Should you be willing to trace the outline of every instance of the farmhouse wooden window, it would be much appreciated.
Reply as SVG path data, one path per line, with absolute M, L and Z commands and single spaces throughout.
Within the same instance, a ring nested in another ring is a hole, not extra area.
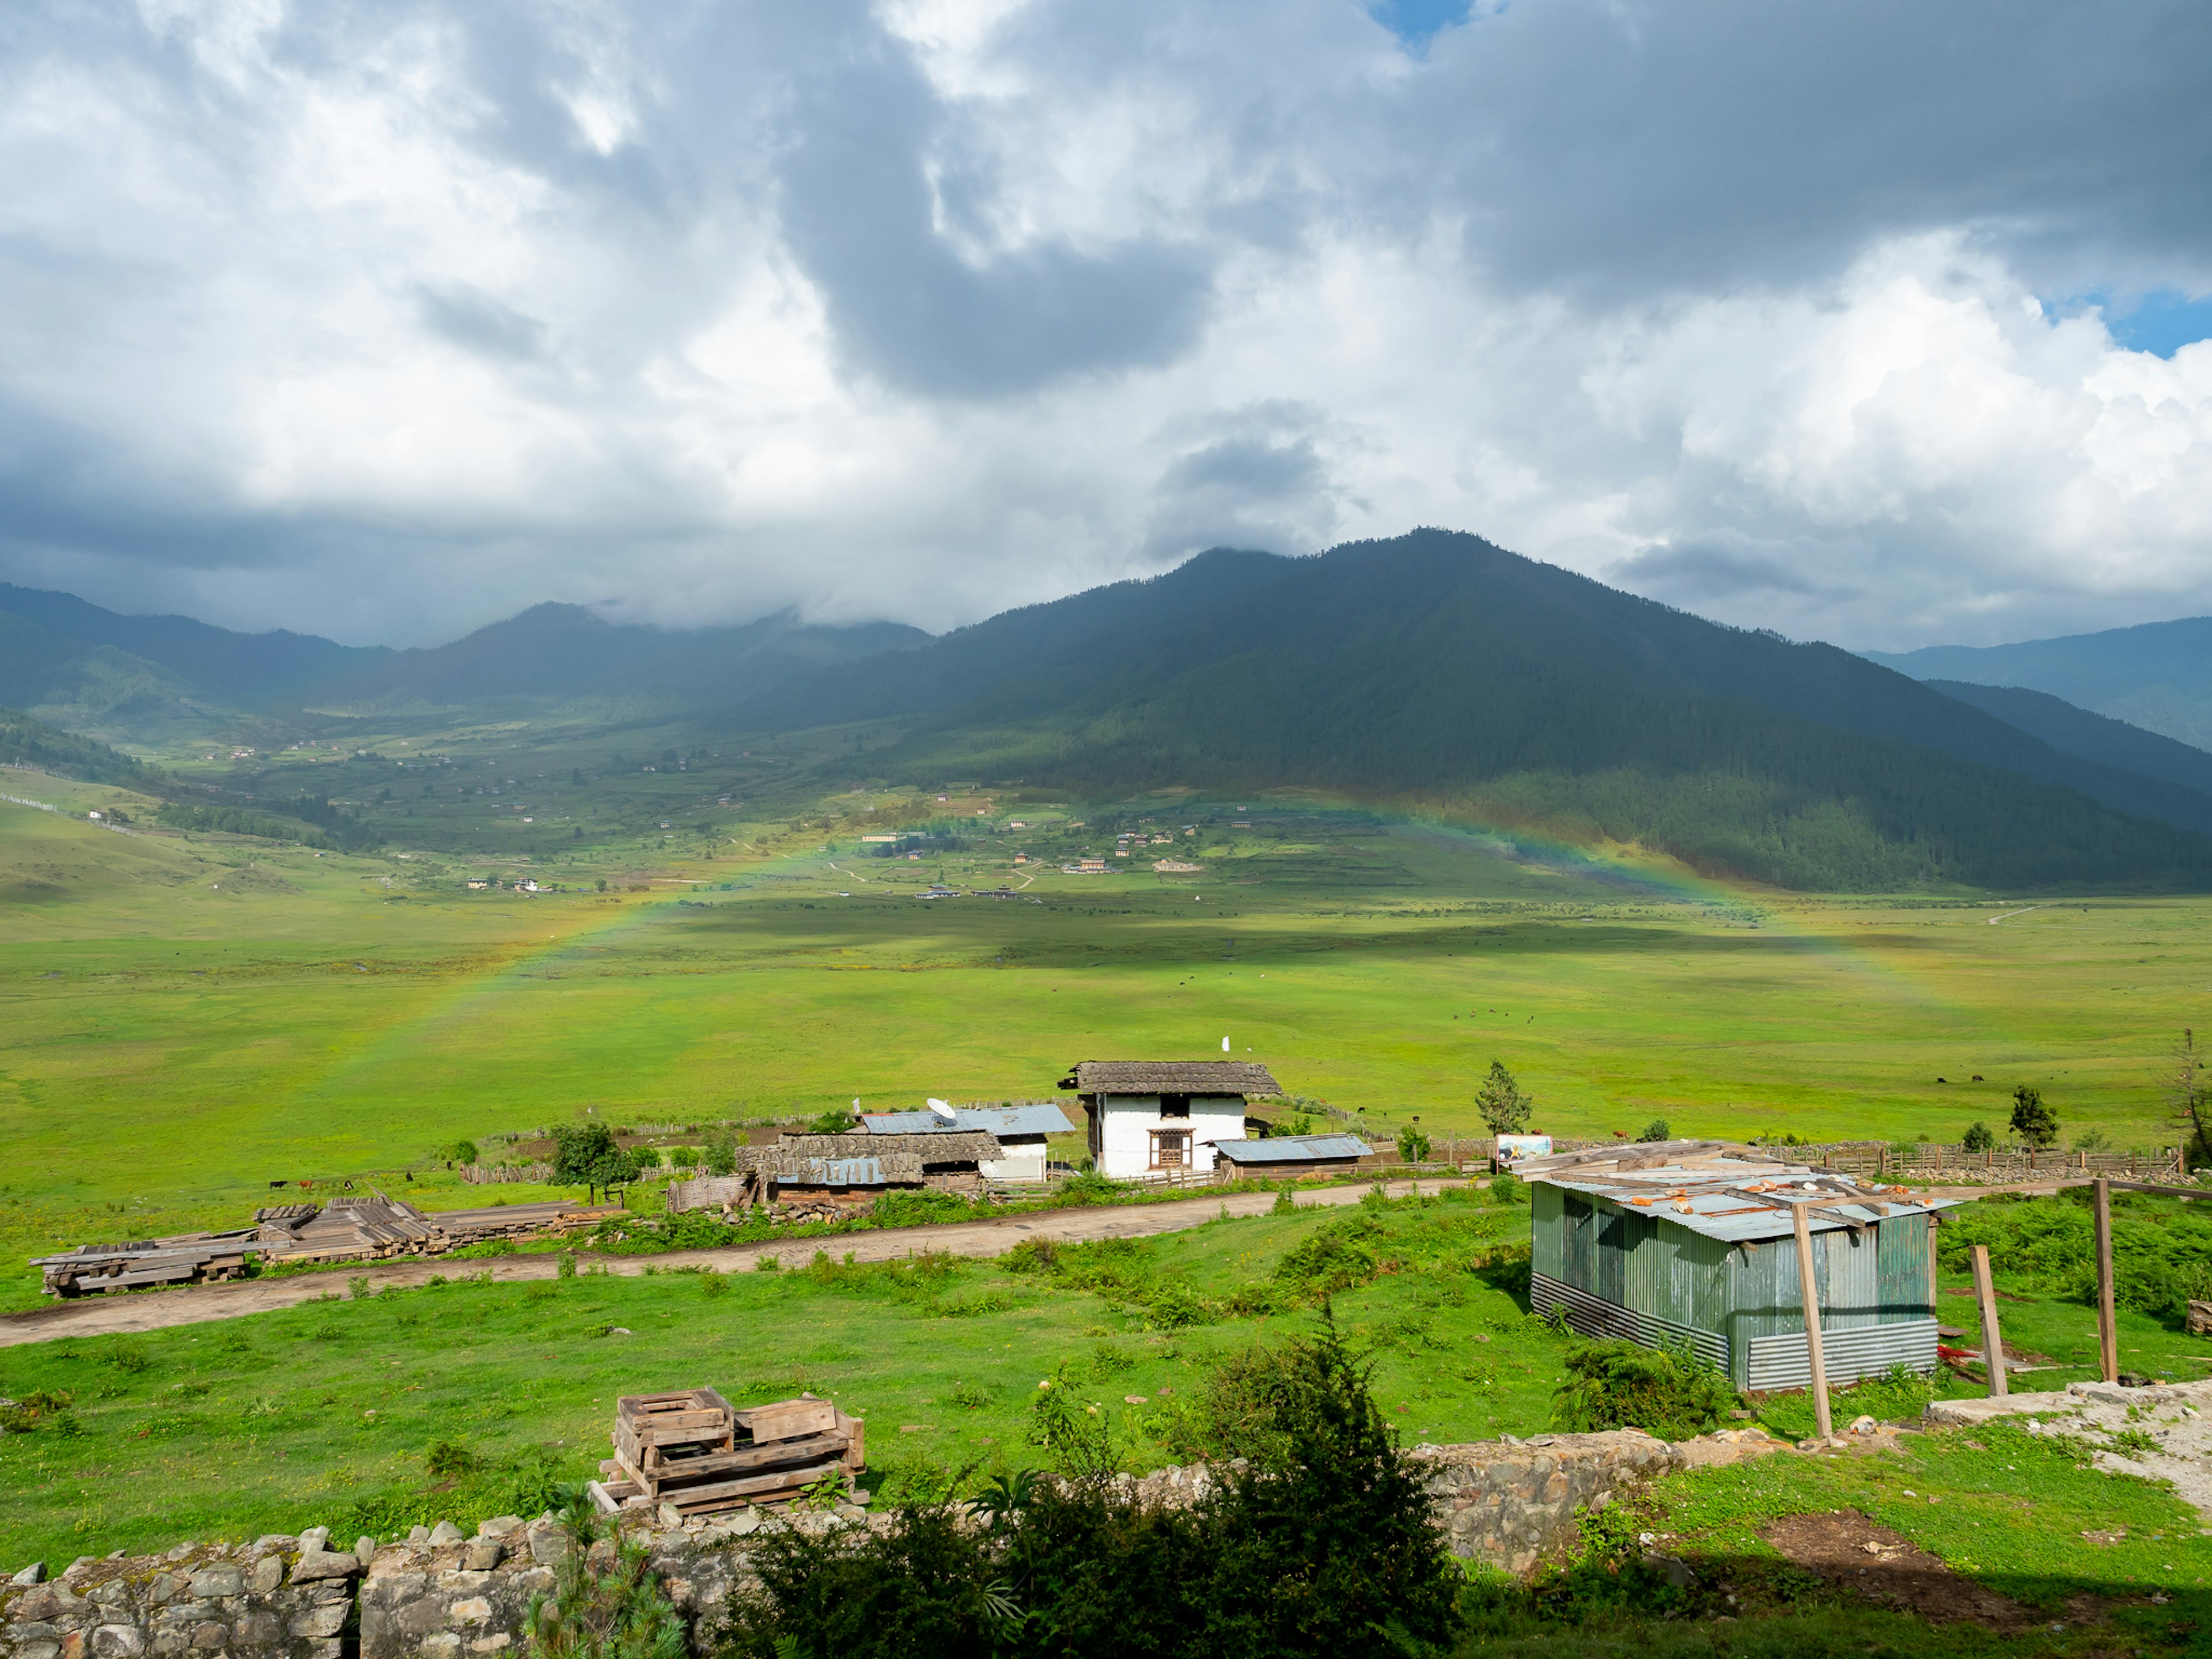
M 1161 1130 L 1151 1132 L 1152 1149 L 1152 1167 L 1157 1169 L 1178 1169 L 1188 1167 L 1191 1132 L 1185 1130 Z
M 1161 1115 L 1164 1119 L 1187 1118 L 1190 1115 L 1189 1097 L 1186 1095 L 1169 1094 L 1161 1096 Z

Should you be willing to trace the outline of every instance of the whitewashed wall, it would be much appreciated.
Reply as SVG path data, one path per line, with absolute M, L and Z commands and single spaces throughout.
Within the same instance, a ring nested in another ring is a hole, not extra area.
M 1112 1178 L 1144 1176 L 1152 1172 L 1151 1132 L 1164 1128 L 1189 1129 L 1192 1138 L 1188 1170 L 1210 1172 L 1217 1159 L 1212 1146 L 1204 1143 L 1244 1139 L 1244 1102 L 1241 1097 L 1192 1098 L 1188 1118 L 1164 1118 L 1158 1096 L 1113 1096 L 1103 1099 L 1096 1142 L 1099 1170 Z

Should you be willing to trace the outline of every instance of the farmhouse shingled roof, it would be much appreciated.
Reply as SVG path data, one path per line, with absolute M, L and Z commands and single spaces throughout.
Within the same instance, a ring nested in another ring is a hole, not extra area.
M 1229 1060 L 1181 1061 L 1091 1061 L 1078 1062 L 1070 1079 L 1063 1079 L 1060 1086 L 1085 1094 L 1134 1095 L 1164 1094 L 1275 1096 L 1283 1091 L 1264 1064 Z

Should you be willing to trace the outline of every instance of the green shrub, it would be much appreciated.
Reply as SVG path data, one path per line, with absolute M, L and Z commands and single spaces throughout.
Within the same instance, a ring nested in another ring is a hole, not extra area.
M 1996 1136 L 1982 1121 L 1977 1121 L 1966 1129 L 1962 1138 L 1961 1146 L 1963 1152 L 1978 1155 L 1992 1151 L 1995 1145 Z
M 1159 1656 L 1165 1659 L 1273 1655 L 1291 1658 L 1426 1650 L 1452 1635 L 1457 1572 L 1412 1465 L 1399 1449 L 1360 1370 L 1328 1329 L 1318 1340 L 1290 1344 L 1253 1369 L 1263 1397 L 1252 1402 L 1253 1443 L 1268 1451 L 1191 1507 L 1144 1506 L 1104 1479 L 1112 1462 L 1097 1452 L 1105 1413 L 1066 1394 L 1062 1378 L 1039 1390 L 1039 1435 L 1076 1478 L 1063 1484 L 1002 1475 L 978 1494 L 977 1525 L 950 1507 L 951 1480 L 940 1497 L 902 1511 L 884 1532 L 852 1528 L 817 1538 L 786 1530 L 766 1535 L 750 1561 L 757 1580 L 732 1598 L 731 1651 L 753 1659 L 836 1655 L 841 1659 L 977 1653 L 1020 1659 L 1063 1656 Z
M 1397 1149 L 1402 1162 L 1410 1163 L 1427 1162 L 1431 1150 L 1431 1139 L 1416 1127 L 1410 1124 L 1401 1128 L 1396 1138 Z
M 1522 1201 L 1523 1183 L 1510 1170 L 1501 1170 L 1490 1179 L 1489 1194 L 1492 1202 L 1500 1206 L 1516 1205 Z
M 1284 1182 L 1277 1190 L 1275 1198 L 1270 1208 L 1270 1213 L 1278 1215 L 1295 1213 L 1297 1207 L 1294 1198 L 1295 1184 L 1290 1182 Z
M 455 1480 L 477 1472 L 483 1467 L 483 1460 L 463 1443 L 447 1439 L 441 1439 L 432 1443 L 424 1455 L 424 1472 L 434 1480 Z
M 1277 1282 L 1287 1291 L 1304 1300 L 1316 1301 L 1371 1281 L 1380 1272 L 1379 1261 L 1369 1242 L 1375 1235 L 1378 1225 L 1370 1215 L 1352 1215 L 1332 1219 L 1287 1253 L 1274 1272 Z
M 643 1547 L 624 1542 L 605 1565 L 594 1565 L 585 1550 L 571 1550 L 557 1569 L 555 1589 L 533 1595 L 526 1618 L 530 1650 L 536 1659 L 686 1659 L 690 1647 L 685 1623 L 667 1596 Z
M 827 1111 L 809 1121 L 805 1126 L 805 1133 L 812 1134 L 832 1135 L 847 1133 L 857 1127 L 858 1120 L 848 1109 L 836 1108 Z
M 1554 1394 L 1553 1427 L 1571 1433 L 1635 1426 L 1665 1440 L 1688 1438 L 1717 1426 L 1741 1401 L 1722 1375 L 1680 1354 L 1646 1348 L 1630 1342 L 1608 1340 L 1589 1344 L 1563 1357 L 1571 1376 Z
M 876 1200 L 870 1212 L 872 1220 L 884 1227 L 921 1226 L 975 1218 L 979 1206 L 958 1194 L 923 1189 L 888 1191 Z
M 1635 1138 L 1638 1143 L 1653 1143 L 1668 1141 L 1673 1138 L 1669 1124 L 1663 1119 L 1655 1119 L 1638 1132 Z

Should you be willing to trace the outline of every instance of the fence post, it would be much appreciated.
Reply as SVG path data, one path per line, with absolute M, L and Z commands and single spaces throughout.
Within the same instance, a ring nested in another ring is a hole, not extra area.
M 1806 1328 L 1810 1389 L 1814 1395 L 1818 1435 L 1824 1440 L 1832 1436 L 1832 1421 L 1826 1383 L 1820 1302 L 1806 1206 L 1802 1200 L 1791 1202 Z
M 1993 1397 L 2008 1395 L 2009 1390 L 1987 1246 L 1977 1244 L 1972 1248 L 1976 1292 L 1980 1309 L 1989 1395 Z
M 2099 1328 L 2102 1377 L 2107 1383 L 2117 1383 L 2118 1376 L 2113 1260 L 2111 1231 L 2110 1186 L 2107 1179 L 2100 1177 L 2094 1183 L 2095 1245 L 2099 1295 Z

